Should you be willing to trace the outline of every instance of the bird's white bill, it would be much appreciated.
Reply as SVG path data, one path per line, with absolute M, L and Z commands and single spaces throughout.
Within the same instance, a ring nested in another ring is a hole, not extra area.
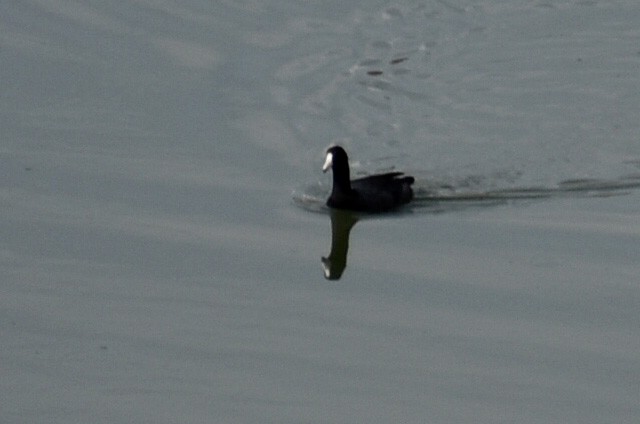
M 323 172 L 325 172 L 332 166 L 333 158 L 333 154 L 331 153 L 327 153 L 326 157 L 325 162 L 322 168 Z
M 328 263 L 324 263 L 324 260 L 323 262 L 323 269 L 325 278 L 328 279 L 331 277 L 331 269 L 329 264 Z

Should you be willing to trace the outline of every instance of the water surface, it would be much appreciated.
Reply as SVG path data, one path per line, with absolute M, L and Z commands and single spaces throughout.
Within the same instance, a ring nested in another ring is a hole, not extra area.
M 640 416 L 637 399 L 640 371 L 639 203 L 639 6 L 633 1 L 361 1 L 302 4 L 285 1 L 200 1 L 124 0 L 106 3 L 31 0 L 0 6 L 0 58 L 3 90 L 0 96 L 0 229 L 2 368 L 0 416 L 3 422 L 55 423 L 82 422 L 256 422 L 575 423 L 636 422 Z M 335 242 L 330 213 L 322 206 L 330 181 L 319 169 L 328 144 L 342 143 L 352 156 L 355 175 L 398 169 L 417 176 L 418 201 L 400 213 L 341 222 L 342 242 Z M 343 261 L 338 279 L 325 279 L 328 258 Z

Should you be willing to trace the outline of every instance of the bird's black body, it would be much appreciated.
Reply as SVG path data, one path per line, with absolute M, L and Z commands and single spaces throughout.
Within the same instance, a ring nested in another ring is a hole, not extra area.
M 333 185 L 331 194 L 326 204 L 332 208 L 374 213 L 379 212 L 385 212 L 396 208 L 411 201 L 413 197 L 413 191 L 411 187 L 415 180 L 410 176 L 404 176 L 400 171 L 374 175 L 350 181 L 350 173 L 347 154 L 341 146 L 335 146 L 327 149 L 327 158 L 323 170 L 325 171 L 331 166 L 333 173 Z

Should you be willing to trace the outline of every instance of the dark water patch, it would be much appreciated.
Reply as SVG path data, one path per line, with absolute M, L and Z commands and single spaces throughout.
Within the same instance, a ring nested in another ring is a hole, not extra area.
M 410 58 L 406 57 L 402 57 L 394 59 L 389 62 L 390 64 L 395 65 L 406 61 Z

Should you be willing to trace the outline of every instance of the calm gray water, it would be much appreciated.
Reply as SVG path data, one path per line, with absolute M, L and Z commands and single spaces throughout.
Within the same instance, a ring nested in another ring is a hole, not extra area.
M 4 423 L 605 423 L 636 423 L 640 418 L 640 119 L 640 4 L 634 1 L 325 1 L 318 4 L 277 0 L 198 1 L 130 0 L 99 2 L 27 0 L 0 5 L 0 269 L 0 420 Z M 417 176 L 417 202 L 400 213 L 378 217 L 331 216 L 322 205 L 331 184 L 319 169 L 328 144 L 341 143 L 351 153 L 356 174 L 400 168 Z

